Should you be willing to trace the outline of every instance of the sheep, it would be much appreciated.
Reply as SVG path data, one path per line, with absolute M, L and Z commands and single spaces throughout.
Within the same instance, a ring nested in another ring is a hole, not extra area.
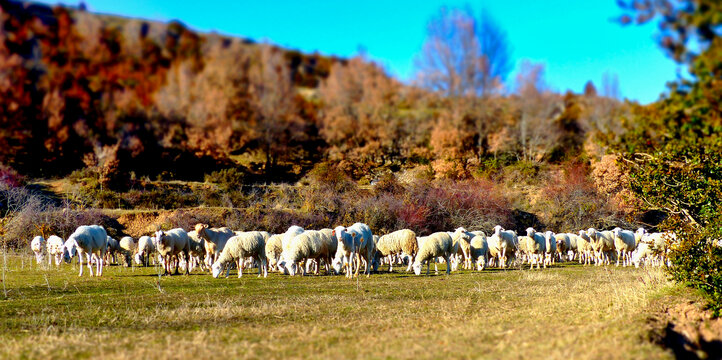
M 229 238 L 235 235 L 234 232 L 226 227 L 216 228 L 209 228 L 208 224 L 197 223 L 193 229 L 198 233 L 198 236 L 204 240 L 204 245 L 206 253 L 206 265 L 210 266 L 212 262 L 216 261 L 218 256 L 220 254 Z
M 555 234 L 551 231 L 547 231 L 545 234 L 545 260 L 549 265 L 553 265 L 555 262 L 555 255 L 557 251 L 556 246 L 557 248 L 557 243 L 555 238 Z
M 298 271 L 298 264 L 305 259 L 307 267 L 312 259 L 319 263 L 323 259 L 327 265 L 330 264 L 335 254 L 333 247 L 335 238 L 326 232 L 311 230 L 307 230 L 293 238 L 284 249 L 279 266 L 284 267 L 288 270 L 289 275 L 294 276 Z M 301 275 L 303 276 L 308 272 L 308 268 L 301 267 Z M 327 268 L 327 275 L 331 270 Z
M 35 255 L 37 264 L 40 264 L 44 258 L 45 240 L 42 236 L 37 236 L 32 239 L 31 244 L 31 248 Z
M 429 275 L 429 270 L 430 264 L 428 261 L 439 257 L 443 257 L 446 263 L 446 274 L 449 275 L 451 271 L 449 259 L 452 253 L 453 247 L 453 241 L 450 235 L 445 232 L 438 232 L 424 237 L 418 237 L 417 239 L 419 248 L 412 267 L 416 275 L 420 275 L 422 264 L 427 261 L 427 272 L 426 275 Z
M 377 244 L 377 249 L 381 256 L 388 257 L 389 259 L 389 272 L 393 272 L 393 262 L 390 258 L 394 255 L 399 255 L 403 253 L 407 254 L 411 257 L 406 272 L 411 271 L 412 261 L 418 250 L 418 244 L 416 239 L 416 235 L 412 230 L 406 229 L 402 229 L 380 237 Z
M 109 236 L 106 237 L 107 241 L 107 246 L 106 261 L 109 265 L 111 263 L 110 260 L 112 257 L 112 263 L 117 263 L 116 254 L 120 252 L 120 245 L 118 241 L 113 238 Z
M 87 259 L 90 276 L 94 276 L 91 263 L 95 260 L 96 266 L 96 276 L 102 276 L 103 264 L 103 260 L 107 251 L 107 234 L 105 229 L 98 225 L 92 225 L 86 226 L 85 225 L 77 228 L 70 236 L 64 247 L 64 251 L 63 256 L 66 262 L 71 262 L 71 257 L 77 251 L 80 267 L 80 271 L 79 276 L 82 276 L 83 270 L 82 262 L 83 260 L 83 254 L 87 254 Z
M 636 245 L 635 234 L 631 231 L 627 230 L 623 230 L 618 227 L 612 230 L 614 238 L 614 245 L 617 252 L 617 257 L 616 266 L 619 266 L 620 258 L 622 258 L 623 267 L 626 267 L 628 265 L 632 265 L 631 257 L 631 253 L 636 249 Z
M 454 242 L 455 248 L 455 255 L 459 255 L 463 257 L 464 261 L 463 269 L 471 269 L 471 259 L 470 242 L 471 238 L 476 235 L 466 231 L 463 227 L 458 227 L 454 232 L 450 234 Z M 459 264 L 456 261 L 455 264 Z
M 64 261 L 69 264 L 72 262 L 72 258 L 76 256 L 77 252 L 77 248 L 75 246 L 75 241 L 69 238 L 69 239 L 64 242 L 61 249 L 62 256 L 61 256 L 63 260 Z M 81 265 L 82 267 L 82 262 Z
M 160 230 L 155 233 L 157 251 L 163 260 L 165 270 L 164 275 L 171 275 L 172 260 L 173 256 L 179 257 L 177 256 L 182 253 L 186 261 L 188 261 L 190 253 L 190 243 L 188 234 L 184 229 L 178 228 L 167 231 Z M 179 275 L 178 268 L 180 258 L 175 267 L 175 273 Z M 185 275 L 189 274 L 189 270 L 187 266 L 186 267 Z
M 200 267 L 201 271 L 205 271 L 205 261 L 206 253 L 204 241 L 198 234 L 196 230 L 192 230 L 194 231 L 188 232 L 189 240 L 189 251 L 190 259 L 187 265 L 189 268 L 189 272 L 192 272 L 196 267 Z
M 482 234 L 483 235 L 476 235 L 470 239 L 470 253 L 471 259 L 475 261 L 478 271 L 482 271 L 485 267 L 488 261 L 488 252 L 489 248 L 486 236 Z
M 128 267 L 132 265 L 131 260 L 132 255 L 137 245 L 132 237 L 128 236 L 124 236 L 119 242 L 119 246 L 120 252 L 123 256 L 124 262 L 124 267 Z
M 259 276 L 267 277 L 267 263 L 266 259 L 264 235 L 257 231 L 249 231 L 233 236 L 227 240 L 223 250 L 218 258 L 211 266 L 213 278 L 218 278 L 224 267 L 228 266 L 226 278 L 230 275 L 230 262 L 236 262 L 238 269 L 238 278 L 242 278 L 242 273 L 244 266 L 244 259 L 251 256 L 259 262 Z
M 56 266 L 59 266 L 62 260 L 63 248 L 63 243 L 64 245 L 63 239 L 55 235 L 51 235 L 46 242 L 46 248 L 48 255 L 48 265 L 50 265 L 54 257 Z
M 155 253 L 156 249 L 154 239 L 148 236 L 141 236 L 138 241 L 137 252 L 135 256 L 135 260 L 138 265 L 150 266 L 151 254 Z
M 593 228 L 589 228 L 586 233 L 590 239 L 590 243 L 595 254 L 595 262 L 597 266 L 604 264 L 607 265 L 610 263 L 610 255 L 614 250 L 614 234 L 610 231 L 604 231 L 600 232 Z
M 281 256 L 283 248 L 282 247 L 282 242 L 283 234 L 276 234 L 269 237 L 269 238 L 265 245 L 265 250 L 269 268 L 272 269 L 277 269 L 278 271 L 282 271 L 277 266 Z
M 547 264 L 544 258 L 548 248 L 547 240 L 544 234 L 537 232 L 532 227 L 526 228 L 527 235 L 520 241 L 520 245 L 526 252 L 528 260 L 530 264 L 530 270 L 536 264 L 538 270 L 542 264 L 545 269 Z
M 651 258 L 652 260 L 652 264 L 654 264 L 654 259 L 657 258 L 652 244 L 645 242 L 640 242 L 632 256 L 632 262 L 636 268 L 639 268 L 640 264 L 644 260 L 646 264 L 646 259 Z
M 587 265 L 591 264 L 592 254 L 593 249 L 589 238 L 584 230 L 580 230 L 577 239 L 577 248 L 579 255 L 579 263 L 583 263 L 583 264 Z
M 322 238 L 326 243 L 331 254 L 330 262 L 324 259 L 324 264 L 327 274 L 330 273 L 333 259 L 337 251 L 338 246 L 338 242 L 336 237 L 334 236 L 333 229 L 328 228 L 324 228 L 318 231 L 320 231 L 322 235 Z M 374 252 L 376 251 L 375 244 L 374 246 Z
M 350 278 L 358 275 L 361 260 L 365 261 L 366 264 L 364 272 L 368 277 L 370 274 L 370 263 L 374 250 L 373 235 L 368 225 L 361 223 L 356 223 L 349 227 L 338 226 L 332 231 L 337 240 L 337 252 L 333 261 L 333 267 L 338 274 L 345 263 L 348 266 L 346 276 Z M 355 274 L 353 273 L 354 267 L 355 262 Z
M 563 260 L 563 256 L 566 255 L 571 251 L 576 253 L 576 235 L 572 234 L 564 233 L 560 233 L 558 234 L 554 234 L 554 238 L 556 245 L 556 251 L 559 256 L 560 261 Z
M 504 230 L 500 225 L 494 226 L 494 234 L 487 239 L 489 247 L 489 254 L 493 257 L 499 258 L 500 267 L 504 268 L 509 264 L 515 255 L 518 245 L 518 236 L 514 231 Z

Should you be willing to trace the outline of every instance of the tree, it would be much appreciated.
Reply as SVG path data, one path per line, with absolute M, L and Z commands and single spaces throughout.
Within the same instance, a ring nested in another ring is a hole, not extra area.
M 251 82 L 249 92 L 254 111 L 253 128 L 256 140 L 260 145 L 265 155 L 264 172 L 268 175 L 276 164 L 280 156 L 287 154 L 299 137 L 303 136 L 304 132 L 297 117 L 296 94 L 292 81 L 289 68 L 281 50 L 271 46 L 266 45 L 261 47 L 257 62 L 251 66 L 249 77 Z
M 619 89 L 619 84 L 618 77 L 616 73 L 605 72 L 602 76 L 602 96 L 612 99 L 620 99 L 621 95 Z
M 350 59 L 347 64 L 337 63 L 333 65 L 329 76 L 321 85 L 319 92 L 323 100 L 320 123 L 320 131 L 322 136 L 330 146 L 329 155 L 336 160 L 346 160 L 359 164 L 368 164 L 382 165 L 388 160 L 397 160 L 401 155 L 401 143 L 403 139 L 401 119 L 396 115 L 401 84 L 387 75 L 383 69 L 360 56 Z
M 511 68 L 510 48 L 504 31 L 496 24 L 488 13 L 483 13 L 480 20 L 476 19 L 469 9 L 448 9 L 444 7 L 427 23 L 427 37 L 421 52 L 417 58 L 418 78 L 421 84 L 432 91 L 439 91 L 450 97 L 473 96 L 485 97 L 500 92 L 503 83 Z
M 719 266 L 722 261 L 722 247 L 716 246 L 714 240 L 722 237 L 722 111 L 718 103 L 722 95 L 722 19 L 722 3 L 713 0 L 659 1 L 636 0 L 622 3 L 623 9 L 628 12 L 622 18 L 622 23 L 642 23 L 659 19 L 660 29 L 660 43 L 667 53 L 680 63 L 688 64 L 693 79 L 683 79 L 671 85 L 669 94 L 656 103 L 635 109 L 631 123 L 632 129 L 616 144 L 631 178 L 631 189 L 649 208 L 665 211 L 670 217 L 660 226 L 677 234 L 678 244 L 671 248 L 670 258 L 673 265 L 669 270 L 675 279 L 705 291 L 712 298 L 711 305 L 718 316 L 722 308 L 722 273 Z M 688 40 L 695 38 L 694 46 L 689 47 Z

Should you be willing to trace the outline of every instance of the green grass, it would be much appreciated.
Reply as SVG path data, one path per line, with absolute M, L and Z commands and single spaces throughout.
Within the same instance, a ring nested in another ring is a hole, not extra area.
M 205 274 L 158 278 L 156 268 L 107 267 L 102 278 L 77 276 L 77 265 L 48 270 L 31 262 L 30 257 L 9 256 L 5 284 L 8 296 L 0 295 L 0 358 L 80 357 L 127 358 L 207 358 L 220 355 L 224 358 L 491 358 L 564 358 L 587 359 L 618 358 L 672 358 L 672 354 L 646 341 L 650 302 L 674 288 L 659 270 L 585 267 L 574 264 L 539 271 L 490 269 L 483 272 L 456 272 L 449 276 L 415 276 L 404 273 L 378 274 L 352 281 L 340 276 L 287 277 L 272 273 L 267 279 L 257 278 L 253 271 L 238 280 L 233 271 L 228 279 L 215 279 Z

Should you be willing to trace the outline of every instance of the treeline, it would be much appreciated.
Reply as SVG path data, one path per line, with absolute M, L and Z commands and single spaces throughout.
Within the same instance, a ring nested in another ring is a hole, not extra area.
M 81 168 L 94 169 L 103 185 L 121 187 L 131 178 L 200 180 L 208 173 L 226 168 L 238 168 L 249 181 L 295 181 L 320 163 L 331 162 L 355 179 L 378 177 L 380 173 L 421 166 L 431 169 L 437 178 L 469 178 L 520 161 L 555 163 L 603 154 L 604 138 L 619 136 L 624 131 L 620 119 L 629 106 L 612 98 L 598 96 L 591 82 L 583 94 L 557 94 L 545 84 L 543 65 L 526 63 L 515 82 L 508 81 L 507 91 L 445 92 L 425 85 L 408 86 L 387 75 L 381 67 L 362 57 L 339 59 L 301 53 L 247 40 L 194 32 L 177 22 L 166 24 L 90 14 L 83 10 L 1 1 L 0 30 L 0 162 L 29 177 L 59 177 Z M 498 74 L 489 74 L 483 86 L 504 86 Z M 446 13 L 453 21 L 465 21 L 463 13 Z M 433 69 L 421 68 L 420 80 L 430 75 Z

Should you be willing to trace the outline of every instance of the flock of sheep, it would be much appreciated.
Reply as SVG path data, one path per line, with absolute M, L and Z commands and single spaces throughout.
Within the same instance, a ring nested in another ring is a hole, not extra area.
M 241 278 L 244 268 L 257 267 L 260 275 L 266 277 L 269 269 L 292 275 L 311 273 L 317 274 L 323 265 L 326 274 L 344 274 L 350 278 L 358 275 L 361 268 L 367 276 L 381 265 L 388 264 L 390 272 L 397 265 L 407 264 L 406 272 L 412 270 L 419 276 L 425 263 L 428 276 L 431 262 L 445 261 L 447 274 L 460 268 L 482 270 L 488 266 L 509 267 L 514 263 L 546 268 L 558 261 L 577 261 L 584 264 L 606 265 L 615 260 L 617 265 L 662 265 L 666 263 L 667 244 L 675 240 L 674 233 L 648 233 L 642 227 L 635 232 L 618 228 L 611 231 L 580 230 L 578 234 L 568 233 L 538 232 L 529 227 L 521 237 L 514 230 L 506 230 L 497 225 L 489 237 L 482 231 L 468 231 L 461 227 L 452 232 L 438 232 L 425 236 L 417 236 L 412 230 L 403 229 L 380 236 L 374 235 L 367 224 L 357 223 L 349 227 L 339 226 L 334 229 L 307 230 L 295 225 L 282 234 L 272 235 L 264 231 L 233 231 L 228 228 L 211 228 L 206 224 L 197 224 L 190 233 L 181 228 L 155 232 L 153 237 L 143 236 L 136 240 L 131 237 L 123 237 L 118 241 L 107 235 L 106 230 L 99 225 L 79 226 L 66 241 L 54 235 L 46 239 L 38 235 L 30 243 L 38 264 L 47 254 L 49 266 L 54 258 L 57 267 L 64 261 L 69 264 L 77 254 L 82 277 L 84 259 L 91 275 L 101 276 L 104 264 L 117 261 L 119 254 L 126 266 L 131 266 L 131 257 L 139 265 L 149 266 L 153 261 L 161 265 L 166 276 L 183 268 L 186 274 L 197 268 L 208 271 L 216 278 L 226 269 L 227 278 L 233 265 Z

